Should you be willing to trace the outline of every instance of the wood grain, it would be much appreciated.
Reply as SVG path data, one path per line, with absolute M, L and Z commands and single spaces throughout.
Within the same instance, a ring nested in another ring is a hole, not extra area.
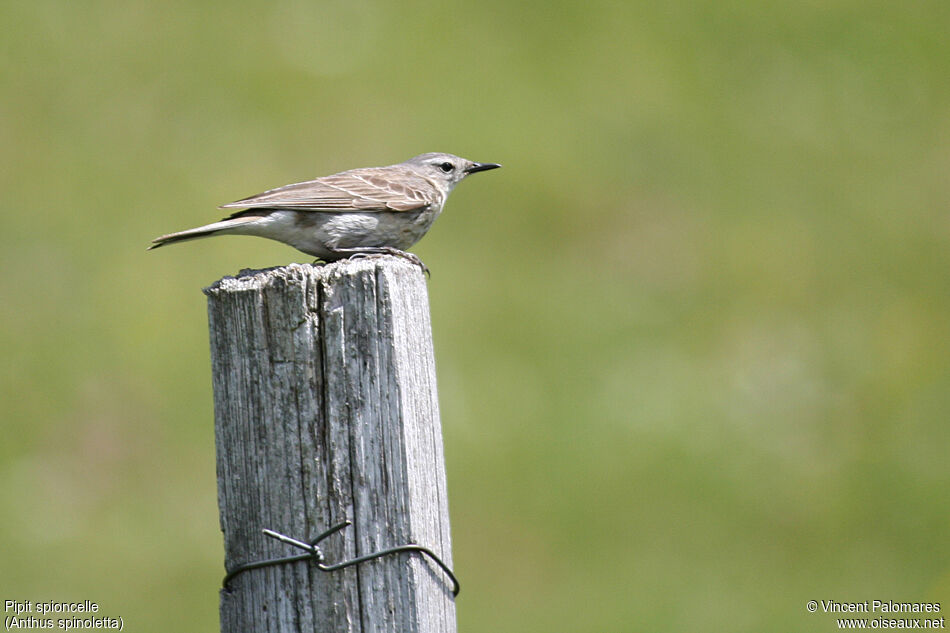
M 396 257 L 372 257 L 320 266 L 294 265 L 224 278 L 207 289 L 213 378 L 220 518 L 224 539 L 226 568 L 269 557 L 293 555 L 301 552 L 262 535 L 263 527 L 307 541 L 327 528 L 350 518 L 355 525 L 321 543 L 329 563 L 412 542 L 431 548 L 451 567 L 451 549 L 443 450 L 426 283 L 418 267 Z M 418 554 L 402 553 L 327 574 L 307 561 L 243 572 L 221 594 L 221 628 L 222 632 L 456 632 L 456 617 L 450 582 L 436 565 Z

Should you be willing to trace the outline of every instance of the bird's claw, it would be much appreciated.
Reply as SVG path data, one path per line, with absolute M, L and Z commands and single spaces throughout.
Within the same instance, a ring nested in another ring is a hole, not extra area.
M 337 249 L 337 253 L 344 255 L 349 259 L 353 259 L 376 256 L 390 255 L 402 258 L 419 267 L 422 272 L 428 277 L 431 277 L 431 272 L 418 256 L 412 253 L 391 247 L 379 247 L 371 249 L 368 248 L 364 250 L 355 248 L 349 249 Z
M 406 259 L 411 263 L 419 267 L 426 277 L 431 278 L 431 271 L 418 256 L 410 252 L 393 249 L 389 254 Z

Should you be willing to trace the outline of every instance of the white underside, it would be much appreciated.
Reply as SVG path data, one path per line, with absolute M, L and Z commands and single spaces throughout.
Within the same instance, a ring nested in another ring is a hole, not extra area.
M 427 209 L 422 211 L 404 212 L 377 212 L 367 213 L 353 212 L 337 213 L 279 210 L 259 219 L 224 229 L 218 233 L 261 236 L 288 244 L 303 252 L 319 258 L 333 259 L 337 250 L 362 247 L 388 247 L 405 250 L 412 246 L 428 231 L 441 209 Z

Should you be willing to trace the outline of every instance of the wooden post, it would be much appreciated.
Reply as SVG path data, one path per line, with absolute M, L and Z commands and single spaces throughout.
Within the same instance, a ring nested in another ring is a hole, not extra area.
M 329 564 L 411 542 L 426 546 L 452 566 L 443 450 L 425 278 L 417 267 L 396 257 L 373 257 L 320 266 L 296 265 L 262 271 L 244 271 L 236 278 L 226 277 L 207 289 L 213 374 L 220 521 L 224 537 L 226 568 L 268 558 L 301 554 L 299 550 L 263 536 L 264 527 L 306 542 L 328 528 L 349 519 L 354 525 L 320 543 Z M 417 553 L 399 553 L 335 572 L 321 572 L 310 560 L 250 570 L 238 575 L 220 595 L 221 632 L 341 632 L 456 633 L 456 622 L 451 583 L 435 564 Z

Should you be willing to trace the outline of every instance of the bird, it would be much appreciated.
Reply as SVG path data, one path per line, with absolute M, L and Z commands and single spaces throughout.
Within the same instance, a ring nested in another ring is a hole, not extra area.
M 218 235 L 247 235 L 263 237 L 285 243 L 326 263 L 355 256 L 390 254 L 405 258 L 428 270 L 417 256 L 406 251 L 423 237 L 441 212 L 448 196 L 457 184 L 470 174 L 502 167 L 496 163 L 474 162 L 448 153 L 425 153 L 394 165 L 353 169 L 303 182 L 286 185 L 222 205 L 218 208 L 238 210 L 217 222 L 155 238 L 148 250 L 174 243 Z

